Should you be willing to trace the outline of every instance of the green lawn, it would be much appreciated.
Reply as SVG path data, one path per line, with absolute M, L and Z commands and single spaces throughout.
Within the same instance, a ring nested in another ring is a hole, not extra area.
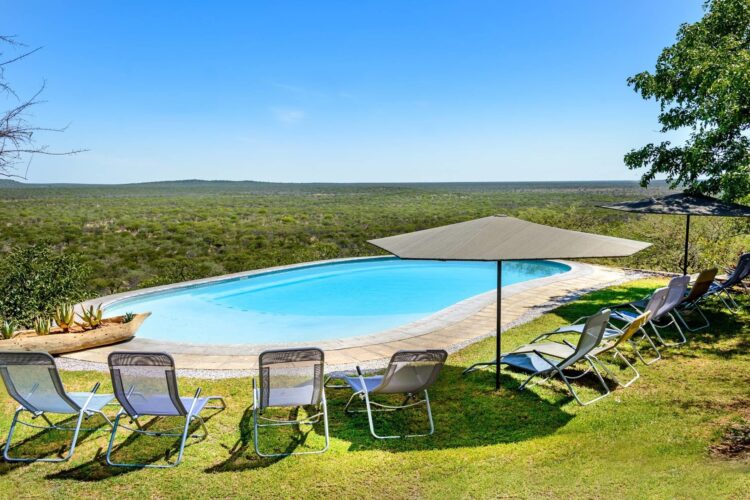
M 105 431 L 86 435 L 71 462 L 60 465 L 43 464 L 23 465 L 0 463 L 0 494 L 4 497 L 196 496 L 323 497 L 534 497 L 567 496 L 746 497 L 750 488 L 750 461 L 721 459 L 708 451 L 730 424 L 750 421 L 750 337 L 746 322 L 750 316 L 742 313 L 736 320 L 717 309 L 710 316 L 714 325 L 705 333 L 693 334 L 686 347 L 664 350 L 665 359 L 651 366 L 637 365 L 643 376 L 633 386 L 591 406 L 579 407 L 557 382 L 519 392 L 514 389 L 523 376 L 505 372 L 502 391 L 494 392 L 494 376 L 488 371 L 461 377 L 461 370 L 471 362 L 492 358 L 494 340 L 488 339 L 449 357 L 449 363 L 431 394 L 437 431 L 433 437 L 383 442 L 370 437 L 365 416 L 346 417 L 342 410 L 348 395 L 343 391 L 328 391 L 332 443 L 330 451 L 323 455 L 261 460 L 253 452 L 250 412 L 251 388 L 249 378 L 217 381 L 181 380 L 182 391 L 188 395 L 200 384 L 206 394 L 224 395 L 229 409 L 208 419 L 209 438 L 187 447 L 184 464 L 172 470 L 130 470 L 107 467 L 101 458 L 109 436 Z M 505 334 L 505 346 L 516 345 L 554 327 L 605 305 L 643 296 L 661 282 L 649 280 L 594 293 Z M 122 437 L 117 457 L 159 462 L 174 441 Z M 268 444 L 305 449 L 322 445 L 321 428 L 306 428 L 274 437 Z M 25 430 L 17 453 L 54 453 L 67 436 L 60 433 L 35 437 Z M 68 390 L 86 390 L 96 381 L 108 382 L 104 373 L 63 373 Z M 415 414 L 403 414 L 378 420 L 386 428 L 402 425 L 417 430 L 426 423 Z M 6 433 L 14 405 L 3 391 L 0 395 L 0 430 Z

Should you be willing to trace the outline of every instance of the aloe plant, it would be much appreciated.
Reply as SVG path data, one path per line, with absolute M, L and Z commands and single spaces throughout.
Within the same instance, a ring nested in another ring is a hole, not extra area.
M 128 323 L 132 321 L 135 317 L 135 314 L 131 312 L 126 312 L 123 316 L 122 322 L 124 323 Z
M 70 328 L 74 323 L 75 315 L 73 306 L 69 304 L 64 304 L 57 307 L 54 313 L 53 318 L 56 324 L 61 328 L 63 332 L 69 332 Z
M 100 304 L 96 308 L 92 305 L 87 309 L 84 308 L 82 312 L 79 316 L 83 322 L 78 324 L 82 326 L 81 327 L 94 329 L 100 326 L 102 321 L 103 311 Z
M 13 320 L 9 320 L 5 319 L 0 326 L 0 335 L 5 339 L 9 339 L 13 337 L 16 330 L 18 326 L 17 322 Z
M 34 319 L 33 326 L 34 330 L 37 335 L 49 335 L 51 327 L 51 322 L 50 318 L 38 317 Z

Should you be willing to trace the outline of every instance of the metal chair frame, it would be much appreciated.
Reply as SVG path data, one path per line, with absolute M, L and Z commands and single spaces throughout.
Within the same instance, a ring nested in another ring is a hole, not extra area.
M 330 441 L 327 404 L 325 393 L 325 385 L 322 381 L 324 377 L 321 377 L 320 398 L 319 405 L 311 405 L 318 407 L 319 412 L 304 419 L 291 420 L 272 418 L 263 416 L 264 409 L 261 404 L 261 388 L 260 383 L 256 383 L 256 379 L 252 378 L 253 402 L 253 427 L 254 447 L 257 454 L 262 457 L 267 458 L 282 457 L 296 455 L 322 454 L 329 449 Z M 266 453 L 260 450 L 260 429 L 270 427 L 312 425 L 319 424 L 322 418 L 324 428 L 324 437 L 325 443 L 323 449 L 310 451 L 282 453 Z M 320 352 L 320 364 L 324 367 L 324 354 L 322 350 L 315 348 L 304 348 L 302 349 L 284 349 L 264 351 L 259 357 L 260 364 L 264 354 L 281 353 L 290 353 L 313 350 Z

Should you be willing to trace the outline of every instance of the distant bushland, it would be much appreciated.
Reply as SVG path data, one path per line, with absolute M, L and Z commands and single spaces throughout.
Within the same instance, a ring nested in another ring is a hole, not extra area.
M 90 295 L 101 295 L 152 285 L 298 262 L 381 253 L 366 240 L 494 214 L 507 214 L 550 225 L 654 242 L 653 247 L 632 257 L 610 261 L 618 265 L 678 271 L 684 239 L 684 217 L 640 216 L 596 208 L 598 204 L 666 193 L 663 185 L 644 190 L 634 182 L 372 184 L 284 184 L 219 181 L 179 181 L 124 185 L 0 185 L 0 229 L 2 236 L 1 258 L 10 251 L 44 241 L 57 251 L 77 255 L 91 272 L 87 280 Z M 739 252 L 750 247 L 747 221 L 736 219 L 694 218 L 691 233 L 691 268 L 731 264 Z

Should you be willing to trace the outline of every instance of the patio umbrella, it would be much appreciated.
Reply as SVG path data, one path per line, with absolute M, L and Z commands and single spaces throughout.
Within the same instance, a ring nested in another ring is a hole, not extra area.
M 732 203 L 728 203 L 711 197 L 700 195 L 691 195 L 684 193 L 680 193 L 657 198 L 650 198 L 637 201 L 610 204 L 600 206 L 604 208 L 644 214 L 677 215 L 686 215 L 683 275 L 687 275 L 690 223 L 691 216 L 746 217 L 750 217 L 750 207 Z
M 369 241 L 370 243 L 403 259 L 428 260 L 493 261 L 497 263 L 496 367 L 496 388 L 500 387 L 501 321 L 501 297 L 502 261 L 514 260 L 564 259 L 629 256 L 647 247 L 650 243 L 574 231 L 537 224 L 506 216 L 498 215 Z

